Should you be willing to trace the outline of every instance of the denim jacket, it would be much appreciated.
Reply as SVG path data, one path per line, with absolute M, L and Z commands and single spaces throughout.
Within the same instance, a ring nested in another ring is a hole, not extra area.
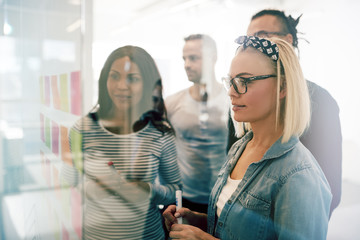
M 328 183 L 323 173 L 311 153 L 303 146 L 298 137 L 292 137 L 287 143 L 281 143 L 281 138 L 274 143 L 259 162 L 253 163 L 249 166 L 242 180 L 235 191 L 225 205 L 218 219 L 216 212 L 216 205 L 220 193 L 227 180 L 227 178 L 236 164 L 246 145 L 251 139 L 253 135 L 250 131 L 245 136 L 235 143 L 229 152 L 227 161 L 219 172 L 217 181 L 213 188 L 209 201 L 208 214 L 208 232 L 214 236 L 224 240 L 231 239 L 243 239 L 247 240 L 256 239 L 296 239 L 317 240 L 326 239 L 330 205 L 332 197 Z

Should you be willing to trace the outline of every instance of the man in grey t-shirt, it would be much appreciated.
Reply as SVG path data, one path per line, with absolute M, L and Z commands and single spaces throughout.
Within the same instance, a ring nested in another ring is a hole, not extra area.
M 185 44 L 183 50 L 183 57 L 185 70 L 189 81 L 193 83 L 192 86 L 168 97 L 165 101 L 168 117 L 176 132 L 176 140 L 179 163 L 183 186 L 183 206 L 195 211 L 207 213 L 208 199 L 212 188 L 217 178 L 218 172 L 226 159 L 226 146 L 228 135 L 227 125 L 229 106 L 229 98 L 221 84 L 216 80 L 214 69 L 217 57 L 216 42 L 207 35 L 195 34 L 185 38 Z

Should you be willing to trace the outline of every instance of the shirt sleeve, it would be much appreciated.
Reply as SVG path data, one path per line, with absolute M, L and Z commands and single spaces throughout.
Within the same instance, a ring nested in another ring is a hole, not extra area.
M 69 156 L 65 156 L 69 159 L 68 163 L 63 162 L 62 167 L 61 174 L 64 180 L 67 181 L 70 186 L 76 186 L 80 183 L 81 179 L 81 175 L 83 165 L 82 150 L 82 136 L 80 132 L 73 127 L 73 128 L 70 129 L 69 136 Z
M 274 226 L 278 239 L 288 239 L 299 240 L 314 239 L 325 240 L 327 232 L 331 198 L 331 194 L 325 178 L 317 175 L 315 170 L 310 167 L 298 171 L 289 176 L 285 181 L 278 193 L 275 201 L 274 214 Z
M 164 136 L 162 142 L 159 170 L 159 182 L 151 185 L 152 197 L 152 201 L 157 204 L 162 204 L 167 205 L 175 202 L 175 191 L 181 188 L 181 179 L 177 161 L 177 155 L 176 151 L 175 138 L 173 134 L 168 132 Z

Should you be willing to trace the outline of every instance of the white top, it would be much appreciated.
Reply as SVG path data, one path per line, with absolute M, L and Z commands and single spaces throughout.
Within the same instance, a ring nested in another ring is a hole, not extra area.
M 216 205 L 217 207 L 217 216 L 220 217 L 220 215 L 225 204 L 230 198 L 231 196 L 235 191 L 242 179 L 238 180 L 231 179 L 230 174 L 227 179 L 227 181 L 222 190 L 220 194 Z

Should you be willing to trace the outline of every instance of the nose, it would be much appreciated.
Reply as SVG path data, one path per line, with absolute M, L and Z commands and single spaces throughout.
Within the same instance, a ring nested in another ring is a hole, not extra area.
M 184 67 L 185 69 L 189 69 L 191 65 L 189 60 L 188 59 L 184 59 Z
M 125 77 L 121 77 L 118 82 L 117 84 L 117 88 L 123 90 L 128 90 L 129 88 L 129 86 L 127 82 L 127 76 L 123 76 Z

